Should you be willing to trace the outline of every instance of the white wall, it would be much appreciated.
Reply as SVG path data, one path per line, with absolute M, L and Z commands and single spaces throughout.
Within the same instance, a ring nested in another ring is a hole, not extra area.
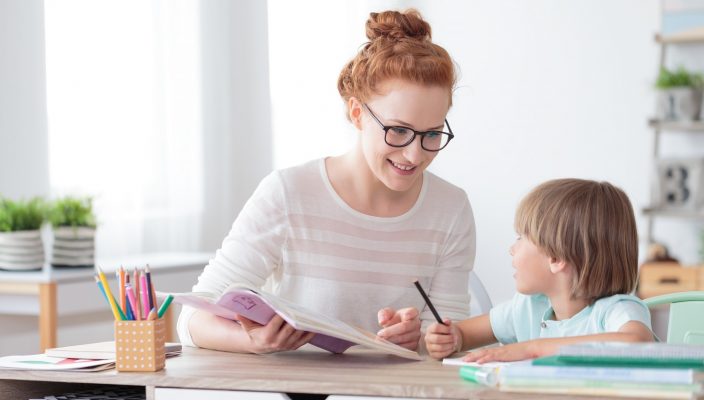
M 244 1 L 215 0 L 201 2 L 201 18 L 203 130 L 204 166 L 205 173 L 204 190 L 206 208 L 204 220 L 202 246 L 205 250 L 219 248 L 233 221 L 262 178 L 272 170 L 272 143 L 269 86 L 267 17 L 267 3 L 263 1 Z
M 656 0 L 600 1 L 484 1 L 462 2 L 440 0 L 428 5 L 419 1 L 414 3 L 432 24 L 435 40 L 447 48 L 461 68 L 462 76 L 453 107 L 448 117 L 457 137 L 432 166 L 432 170 L 467 190 L 474 209 L 478 235 L 476 270 L 486 284 L 494 302 L 509 298 L 514 291 L 513 274 L 508 248 L 515 238 L 513 218 L 516 205 L 531 188 L 545 180 L 561 177 L 574 177 L 610 181 L 627 191 L 635 207 L 641 236 L 646 230 L 639 210 L 648 204 L 651 132 L 645 123 L 654 110 L 653 84 L 659 51 L 652 38 L 660 23 L 659 8 Z
M 46 111 L 43 0 L 16 1 L 12 0 L 0 0 L 0 194 L 14 199 L 49 194 L 48 162 L 47 115 Z
M 271 57 L 273 73 L 285 68 L 289 74 L 272 80 L 272 101 L 274 108 L 275 166 L 281 167 L 305 161 L 309 157 L 336 154 L 351 128 L 346 124 L 335 82 L 340 70 L 364 42 L 364 24 L 370 12 L 394 8 L 416 7 L 431 24 L 434 41 L 445 47 L 460 67 L 461 78 L 448 119 L 457 137 L 436 159 L 430 170 L 466 190 L 474 209 L 478 235 L 476 269 L 495 302 L 509 298 L 515 290 L 508 248 L 515 238 L 512 221 L 516 205 L 531 188 L 545 180 L 561 177 L 576 177 L 611 181 L 624 189 L 632 199 L 642 236 L 647 228 L 639 210 L 649 204 L 652 133 L 646 124 L 655 107 L 653 86 L 660 51 L 652 39 L 661 25 L 658 0 L 586 1 L 537 0 L 528 2 L 502 0 L 368 1 L 336 2 L 337 12 L 328 1 L 300 0 L 293 6 L 281 0 L 269 0 L 284 33 L 272 34 L 272 51 L 286 46 L 295 57 Z M 698 226 L 680 221 L 657 221 L 656 239 L 664 240 L 683 261 L 696 262 Z M 300 150 L 292 140 L 277 140 L 288 135 L 303 135 L 321 146 L 315 152 L 310 149 Z M 688 138 L 684 144 L 673 144 L 674 148 L 694 147 Z M 329 50 L 321 50 L 320 43 L 338 43 Z M 329 15 L 335 15 L 336 24 L 329 24 Z M 289 78 L 289 94 L 282 83 Z M 329 137 L 340 137 L 337 143 Z

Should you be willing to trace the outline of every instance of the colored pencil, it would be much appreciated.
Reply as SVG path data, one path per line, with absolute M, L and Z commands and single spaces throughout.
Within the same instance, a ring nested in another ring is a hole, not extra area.
M 136 302 L 137 320 L 141 320 L 146 318 L 146 315 L 143 315 L 143 309 L 141 305 L 141 292 L 139 276 L 139 269 L 135 267 L 133 273 L 134 278 L 133 281 L 135 296 Z
M 155 308 L 157 307 L 156 300 L 154 285 L 151 278 L 151 274 L 150 269 L 148 263 L 145 268 L 145 272 L 147 284 L 149 299 L 149 307 L 150 309 Z
M 116 272 L 119 279 L 119 297 L 120 307 L 125 314 L 127 314 L 126 302 L 125 291 L 125 273 L 122 265 Z
M 169 294 L 164 301 L 159 309 L 158 314 L 158 318 L 162 318 L 169 306 L 173 300 L 173 295 Z
M 141 319 L 139 315 L 139 307 L 130 283 L 126 283 L 127 291 L 127 296 L 131 307 L 134 311 L 134 318 L 135 320 L 139 320 Z
M 107 296 L 100 280 L 97 275 L 94 276 L 97 286 L 98 286 L 106 301 L 109 303 Z
M 125 301 L 126 315 L 128 320 L 136 320 L 134 310 L 132 306 L 129 301 L 128 294 L 129 291 L 131 291 L 130 278 L 130 274 L 127 272 L 124 273 L 125 281 Z M 130 288 L 127 287 L 130 286 Z
M 101 282 L 112 311 L 114 315 L 116 320 L 125 320 L 126 318 L 118 306 L 111 291 L 104 273 L 100 268 L 100 267 L 96 265 L 98 272 L 98 276 Z
M 146 276 L 144 272 L 140 272 L 140 281 L 141 295 L 141 299 L 143 310 L 143 316 L 147 319 L 150 310 L 149 303 L 148 285 L 147 283 Z

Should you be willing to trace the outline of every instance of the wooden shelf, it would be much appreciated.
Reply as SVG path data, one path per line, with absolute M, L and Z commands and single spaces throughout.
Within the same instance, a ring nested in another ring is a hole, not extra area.
M 656 34 L 655 39 L 657 43 L 664 44 L 677 44 L 700 43 L 704 43 L 704 27 L 700 27 L 670 35 L 664 35 Z
M 699 120 L 695 121 L 663 121 L 655 119 L 651 119 L 648 123 L 651 128 L 659 129 L 669 131 L 699 132 L 704 133 L 704 121 Z
M 651 207 L 647 207 L 642 210 L 644 215 L 651 216 L 657 216 L 678 218 L 693 219 L 704 219 L 704 211 L 682 210 L 678 210 L 662 209 Z

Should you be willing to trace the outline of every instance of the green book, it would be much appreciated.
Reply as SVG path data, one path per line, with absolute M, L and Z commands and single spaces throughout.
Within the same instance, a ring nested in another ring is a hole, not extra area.
M 543 357 L 533 360 L 532 364 L 540 366 L 588 366 L 611 367 L 655 368 L 699 369 L 704 370 L 704 360 L 688 359 L 643 358 L 633 357 L 628 358 L 603 356 L 584 356 L 556 355 L 554 356 Z
M 587 366 L 653 368 L 679 368 L 704 370 L 704 346 L 661 343 L 635 343 L 613 342 L 592 342 L 564 346 L 560 348 L 557 355 L 548 357 L 539 358 L 533 361 L 533 365 L 564 366 Z

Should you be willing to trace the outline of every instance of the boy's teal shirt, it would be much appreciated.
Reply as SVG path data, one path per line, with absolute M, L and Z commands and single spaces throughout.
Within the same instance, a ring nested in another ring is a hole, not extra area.
M 639 321 L 652 330 L 649 310 L 643 301 L 633 295 L 615 295 L 599 299 L 593 304 L 586 307 L 569 319 L 558 321 L 554 320 L 554 314 L 549 299 L 544 295 L 525 295 L 518 293 L 510 300 L 500 304 L 490 310 L 490 319 L 493 332 L 497 340 L 501 343 L 506 344 L 541 338 L 554 338 L 585 335 L 612 332 L 616 332 L 626 323 L 630 321 Z

